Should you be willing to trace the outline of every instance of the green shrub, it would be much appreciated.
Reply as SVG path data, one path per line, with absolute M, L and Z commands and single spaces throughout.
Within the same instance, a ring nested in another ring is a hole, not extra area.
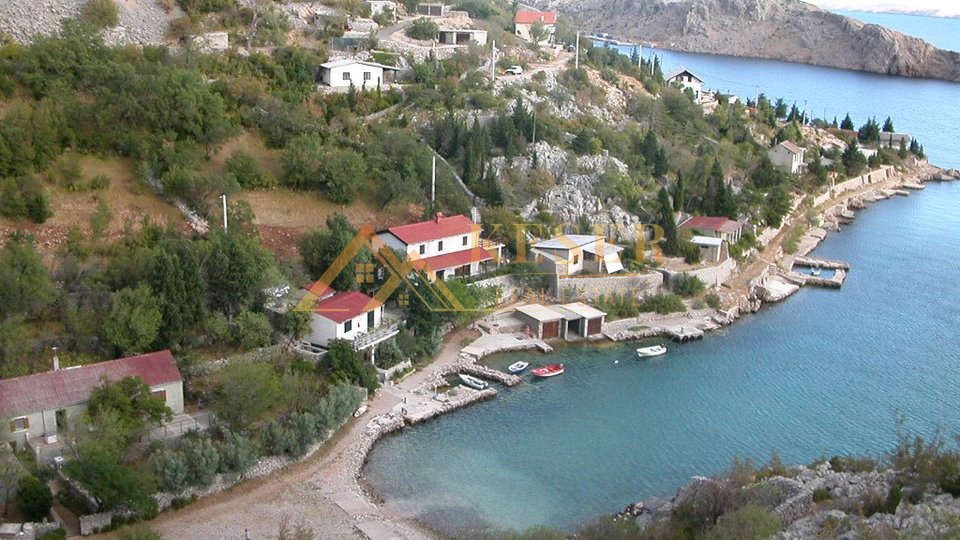
M 640 304 L 639 311 L 644 312 L 655 312 L 659 314 L 667 314 L 677 312 L 686 312 L 686 307 L 681 298 L 675 294 L 667 293 L 659 294 L 649 295 L 644 298 Z
M 272 328 L 265 314 L 244 310 L 236 318 L 234 332 L 234 342 L 244 349 L 251 349 L 270 345 L 272 334 Z
M 836 472 L 850 472 L 854 473 L 863 472 L 871 472 L 876 470 L 877 465 L 875 460 L 868 458 L 858 458 L 852 457 L 834 456 L 829 461 L 832 470 Z
M 223 441 L 220 446 L 220 472 L 243 473 L 257 462 L 257 448 L 250 439 L 237 432 L 226 430 L 223 435 Z
M 41 521 L 49 514 L 53 501 L 53 496 L 51 491 L 47 485 L 35 476 L 31 475 L 27 475 L 20 479 L 17 491 L 17 504 L 19 509 L 27 520 L 37 522 Z
M 41 536 L 36 540 L 66 540 L 66 531 L 63 529 L 57 529 Z
M 305 454 L 310 445 L 316 442 L 318 436 L 317 421 L 317 417 L 310 413 L 294 413 L 290 418 L 288 423 L 293 443 L 289 449 L 289 454 L 293 457 L 299 457 Z
M 270 455 L 279 456 L 289 453 L 296 443 L 291 433 L 278 421 L 274 420 L 267 425 L 263 432 L 263 444 L 265 449 Z
M 690 297 L 695 296 L 701 293 L 705 290 L 705 284 L 699 277 L 687 274 L 679 274 L 673 278 L 673 291 L 677 294 L 684 297 Z
M 228 157 L 225 163 L 225 170 L 232 175 L 243 188 L 249 189 L 267 187 L 269 183 L 266 176 L 260 168 L 255 158 L 249 153 L 241 149 L 237 149 Z
M 721 305 L 721 301 L 720 296 L 716 293 L 712 292 L 705 295 L 705 301 L 708 306 L 713 309 L 719 309 Z
M 420 40 L 433 40 L 437 38 L 439 30 L 439 28 L 436 23 L 426 18 L 421 17 L 413 22 L 406 33 L 409 38 Z
M 151 458 L 154 472 L 158 480 L 160 489 L 166 492 L 173 493 L 178 493 L 186 489 L 190 485 L 189 478 L 189 472 L 187 464 L 183 456 L 175 452 L 165 450 L 155 454 Z
M 717 523 L 704 537 L 709 540 L 734 540 L 771 538 L 780 530 L 781 520 L 771 511 L 761 506 L 755 505 L 748 505 L 721 516 Z
M 124 527 L 119 530 L 116 536 L 118 540 L 162 540 L 162 536 L 147 525 L 142 523 Z
M 218 471 L 220 458 L 217 449 L 209 438 L 205 437 L 189 438 L 183 441 L 183 458 L 186 462 L 188 473 L 188 480 L 191 485 L 204 486 L 210 485 Z
M 818 503 L 827 501 L 832 500 L 833 497 L 829 489 L 825 488 L 816 488 L 812 494 L 812 498 L 814 503 Z
M 87 0 L 82 9 L 80 15 L 81 19 L 99 28 L 116 27 L 119 21 L 118 10 L 114 0 Z
M 110 188 L 111 181 L 109 177 L 103 174 L 99 174 L 92 178 L 89 184 L 89 188 L 92 190 L 104 190 Z

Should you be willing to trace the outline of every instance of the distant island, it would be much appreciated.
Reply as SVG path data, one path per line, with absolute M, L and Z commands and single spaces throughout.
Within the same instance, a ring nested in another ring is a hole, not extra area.
M 892 75 L 937 79 L 960 82 L 960 54 L 939 49 L 924 41 L 878 25 L 866 23 L 821 9 L 811 4 L 797 0 L 772 0 L 761 2 L 742 0 L 543 0 L 540 4 L 569 15 L 578 26 L 592 31 L 609 33 L 620 39 L 653 44 L 660 47 L 690 52 L 770 59 Z

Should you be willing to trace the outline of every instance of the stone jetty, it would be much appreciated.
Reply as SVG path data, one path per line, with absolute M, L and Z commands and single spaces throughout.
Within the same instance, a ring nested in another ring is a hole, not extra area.
M 796 257 L 793 261 L 794 265 L 802 266 L 815 267 L 826 269 L 835 269 L 849 270 L 852 266 L 847 262 L 843 261 L 809 257 Z
M 460 372 L 465 373 L 489 380 L 495 381 L 510 387 L 517 385 L 523 380 L 520 377 L 484 366 L 471 363 L 467 364 L 462 364 L 460 368 Z

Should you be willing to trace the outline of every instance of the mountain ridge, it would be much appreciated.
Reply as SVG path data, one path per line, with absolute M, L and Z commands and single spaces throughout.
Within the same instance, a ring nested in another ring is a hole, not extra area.
M 560 11 L 587 30 L 609 33 L 621 39 L 654 44 L 659 47 L 690 52 L 770 59 L 899 76 L 926 78 L 960 82 L 960 54 L 939 49 L 920 39 L 874 24 L 866 23 L 821 9 L 811 4 L 797 0 L 542 0 L 539 6 Z

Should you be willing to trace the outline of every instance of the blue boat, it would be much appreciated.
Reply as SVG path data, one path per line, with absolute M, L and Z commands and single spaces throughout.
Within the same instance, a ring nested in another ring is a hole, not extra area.
M 530 363 L 522 361 L 518 361 L 508 367 L 508 371 L 513 374 L 517 374 L 522 372 L 527 369 Z

